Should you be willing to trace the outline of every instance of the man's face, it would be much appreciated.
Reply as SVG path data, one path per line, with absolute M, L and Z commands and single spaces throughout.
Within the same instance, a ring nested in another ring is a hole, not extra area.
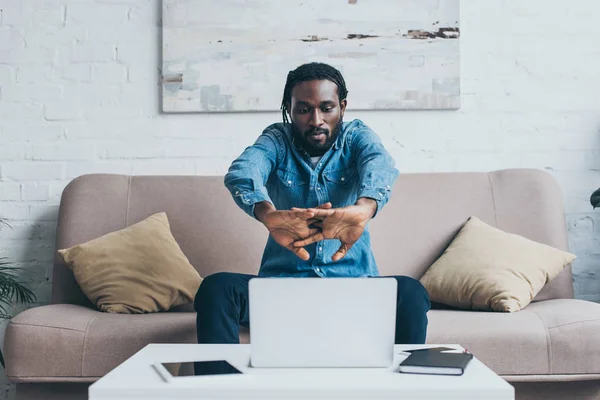
M 310 156 L 319 156 L 325 154 L 335 141 L 340 131 L 342 120 L 346 106 L 346 100 L 339 101 L 337 85 L 330 80 L 312 80 L 296 84 L 292 90 L 291 97 L 290 113 L 295 141 L 307 151 Z

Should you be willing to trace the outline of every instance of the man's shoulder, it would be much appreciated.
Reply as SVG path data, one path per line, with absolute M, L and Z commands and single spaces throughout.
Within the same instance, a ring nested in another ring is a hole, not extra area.
M 344 123 L 344 134 L 346 137 L 346 142 L 351 143 L 354 138 L 360 135 L 369 134 L 374 134 L 374 131 L 360 119 L 355 119 Z
M 280 122 L 276 122 L 269 125 L 263 130 L 263 134 L 282 135 L 286 134 L 286 127 L 284 123 Z
M 371 129 L 366 123 L 359 119 L 353 119 L 353 120 L 346 122 L 344 122 L 344 131 L 348 133 L 353 133 L 359 131 L 367 130 L 372 131 Z
M 270 138 L 279 146 L 285 146 L 287 136 L 289 135 L 289 130 L 286 124 L 279 122 L 268 125 L 268 126 L 262 130 L 261 136 L 266 136 Z
M 366 124 L 360 119 L 355 119 L 348 121 L 344 121 L 344 130 L 350 130 L 363 127 L 366 127 Z

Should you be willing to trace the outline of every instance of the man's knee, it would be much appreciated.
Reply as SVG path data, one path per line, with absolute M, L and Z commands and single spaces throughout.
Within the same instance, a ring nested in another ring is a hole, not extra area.
M 200 305 L 214 304 L 216 303 L 225 296 L 228 296 L 231 289 L 234 285 L 235 278 L 235 274 L 224 272 L 219 272 L 210 275 L 204 278 L 196 294 L 194 303 L 195 311 L 199 310 Z
M 420 309 L 425 312 L 429 310 L 431 306 L 429 296 L 426 289 L 421 283 L 421 282 L 413 278 L 406 276 L 394 276 L 398 284 L 398 305 L 402 304 Z

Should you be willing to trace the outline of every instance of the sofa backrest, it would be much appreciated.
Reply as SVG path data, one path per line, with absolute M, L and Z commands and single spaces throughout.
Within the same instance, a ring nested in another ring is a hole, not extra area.
M 469 216 L 474 215 L 491 225 L 564 250 L 568 249 L 562 194 L 555 180 L 545 171 L 525 169 L 513 169 L 483 173 L 475 172 L 402 174 L 394 186 L 390 200 L 371 223 L 372 246 L 381 275 L 406 275 L 419 278 L 442 253 Z M 56 243 L 56 248 L 65 248 L 82 243 L 140 221 L 152 214 L 166 211 L 173 235 L 190 261 L 203 277 L 221 270 L 257 274 L 267 235 L 265 227 L 239 209 L 224 186 L 222 176 L 135 176 L 92 174 L 75 178 L 64 190 L 60 204 Z M 67 303 L 91 305 L 77 284 L 72 274 L 64 265 L 60 256 L 56 256 L 53 277 L 52 303 Z M 574 297 L 571 270 L 566 269 L 539 293 L 535 300 Z

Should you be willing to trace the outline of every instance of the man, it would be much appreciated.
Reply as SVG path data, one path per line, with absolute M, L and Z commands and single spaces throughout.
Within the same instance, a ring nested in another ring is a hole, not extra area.
M 263 223 L 270 232 L 259 270 L 259 277 L 289 276 L 294 277 L 375 277 L 379 275 L 371 248 L 368 223 L 388 201 L 393 183 L 398 175 L 394 162 L 375 133 L 359 120 L 343 123 L 347 91 L 341 72 L 327 64 L 311 63 L 300 66 L 288 74 L 281 107 L 284 121 L 267 127 L 252 146 L 248 147 L 232 164 L 225 178 L 225 184 L 239 207 L 252 217 Z M 234 273 L 218 273 L 206 277 L 200 287 L 195 300 L 198 343 L 239 343 L 239 326 L 248 324 L 248 281 L 254 276 Z M 427 292 L 417 280 L 408 277 L 398 276 L 398 299 L 395 342 L 406 344 L 423 344 L 426 338 L 427 316 L 430 304 Z

